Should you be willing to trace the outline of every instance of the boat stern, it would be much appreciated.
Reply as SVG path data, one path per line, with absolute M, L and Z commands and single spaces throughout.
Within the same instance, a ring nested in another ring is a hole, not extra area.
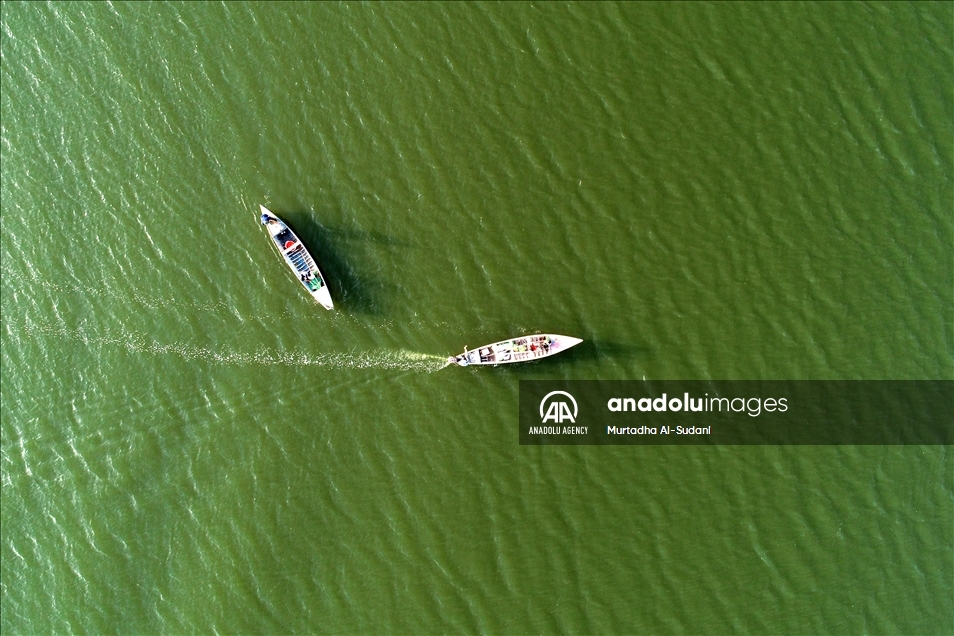
M 464 353 L 454 356 L 448 357 L 448 364 L 455 364 L 462 367 L 466 367 L 472 364 L 479 364 L 480 360 L 475 351 L 467 351 L 465 347 Z

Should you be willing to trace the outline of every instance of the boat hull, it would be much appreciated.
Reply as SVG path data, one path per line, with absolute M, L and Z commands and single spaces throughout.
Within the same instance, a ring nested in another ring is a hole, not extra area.
M 462 366 L 481 365 L 494 365 L 527 362 L 551 356 L 570 348 L 580 343 L 582 339 L 567 336 L 550 334 L 534 334 L 510 339 L 483 346 L 456 356 L 449 358 L 449 362 Z
M 333 310 L 333 302 L 324 276 L 319 269 L 311 255 L 297 236 L 283 221 L 265 207 L 261 206 L 261 221 L 268 231 L 273 243 L 278 250 L 286 264 L 296 276 L 311 297 L 327 310 Z

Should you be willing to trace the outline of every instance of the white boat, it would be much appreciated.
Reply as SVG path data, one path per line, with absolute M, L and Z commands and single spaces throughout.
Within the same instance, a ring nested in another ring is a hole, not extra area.
M 261 206 L 261 222 L 267 229 L 275 244 L 285 261 L 311 296 L 327 310 L 333 309 L 333 303 L 324 277 L 312 257 L 296 235 L 285 223 L 265 207 Z
M 542 334 L 534 334 L 501 341 L 469 351 L 465 348 L 464 353 L 457 356 L 448 358 L 448 362 L 461 366 L 480 365 L 496 365 L 530 361 L 550 356 L 570 348 L 580 343 L 582 339 L 562 335 Z

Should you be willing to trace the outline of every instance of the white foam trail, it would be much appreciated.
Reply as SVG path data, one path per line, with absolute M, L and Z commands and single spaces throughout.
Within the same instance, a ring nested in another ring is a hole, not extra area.
M 153 355 L 175 355 L 187 360 L 201 360 L 224 364 L 257 365 L 313 366 L 337 369 L 382 369 L 423 372 L 434 372 L 447 365 L 446 359 L 440 356 L 407 351 L 378 350 L 363 352 L 333 353 L 311 353 L 262 350 L 252 353 L 222 350 L 191 346 L 183 343 L 164 344 L 152 341 L 139 334 L 123 332 L 121 337 L 102 336 L 85 330 L 60 327 L 27 325 L 23 330 L 26 334 L 40 333 L 79 341 L 90 346 L 120 346 L 131 352 Z

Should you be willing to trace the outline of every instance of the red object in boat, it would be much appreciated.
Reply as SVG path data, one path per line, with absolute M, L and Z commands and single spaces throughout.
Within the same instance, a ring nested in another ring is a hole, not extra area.
M 288 249 L 294 245 L 296 243 L 293 241 L 286 241 L 284 245 L 285 249 Z

